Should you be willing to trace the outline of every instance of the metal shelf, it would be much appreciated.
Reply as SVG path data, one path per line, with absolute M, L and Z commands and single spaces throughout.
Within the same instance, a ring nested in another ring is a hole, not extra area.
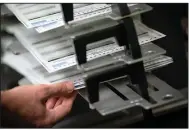
M 128 98 L 129 99 L 125 100 L 122 99 L 108 88 L 104 84 L 100 85 L 100 98 L 99 102 L 92 104 L 101 115 L 106 115 L 117 112 L 123 110 L 139 106 L 143 108 L 144 109 L 155 109 L 160 107 L 177 101 L 184 100 L 185 98 L 180 92 L 174 89 L 170 86 L 158 78 L 153 75 L 147 75 L 147 79 L 149 84 L 153 85 L 158 90 L 152 90 L 150 93 L 150 97 L 156 102 L 149 102 L 143 98 L 139 95 L 133 90 L 126 85 L 127 83 L 126 79 L 120 79 L 113 81 L 109 81 L 108 83 L 114 87 L 118 91 Z M 79 90 L 80 95 L 87 101 L 88 101 L 87 94 L 85 90 L 86 89 L 83 89 Z M 170 98 L 166 98 L 169 96 L 170 94 Z

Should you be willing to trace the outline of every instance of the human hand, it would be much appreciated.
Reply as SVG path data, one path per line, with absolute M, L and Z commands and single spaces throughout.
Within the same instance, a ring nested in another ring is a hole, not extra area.
M 42 84 L 38 85 L 32 85 L 20 86 L 13 88 L 13 89 L 1 92 L 1 101 L 2 105 L 11 111 L 16 113 L 24 119 L 38 127 L 48 127 L 52 125 L 65 116 L 69 113 L 72 107 L 73 102 L 77 94 L 72 83 L 70 82 L 63 82 L 55 84 L 47 85 Z

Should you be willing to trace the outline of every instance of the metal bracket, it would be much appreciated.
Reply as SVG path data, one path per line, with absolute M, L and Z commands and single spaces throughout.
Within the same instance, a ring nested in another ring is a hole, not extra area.
M 61 4 L 61 6 L 63 13 L 65 22 L 68 23 L 68 22 L 73 20 L 74 19 L 73 8 L 73 4 L 69 3 L 63 3 L 65 4 Z
M 119 46 L 125 46 L 126 50 L 125 53 L 131 55 L 132 59 L 137 59 L 142 57 L 141 51 L 138 40 L 136 32 L 132 18 L 128 17 L 123 19 L 119 21 L 121 23 L 117 25 L 116 26 L 101 30 L 89 33 L 90 34 L 82 35 L 78 36 L 74 38 L 74 46 L 77 59 L 79 65 L 86 63 L 87 60 L 86 55 L 86 48 L 87 44 L 88 44 L 101 40 L 111 37 L 116 37 L 116 38 L 118 42 Z M 144 67 L 142 61 L 139 62 L 134 64 L 129 65 L 125 64 L 126 65 L 121 65 L 119 64 L 108 67 L 104 70 L 99 71 L 95 73 L 91 73 L 84 77 L 84 80 L 87 88 L 89 101 L 92 103 L 98 102 L 99 98 L 99 86 L 100 82 L 105 82 L 103 81 L 108 80 L 129 74 L 131 77 L 133 85 L 134 83 L 140 86 L 138 87 L 140 94 L 143 98 L 144 98 L 149 101 L 149 96 L 147 88 L 148 88 L 147 80 L 146 80 Z M 127 5 L 128 4 L 117 4 L 121 16 L 123 16 L 131 14 L 131 13 Z M 143 111 L 144 116 L 151 117 L 152 113 L 151 111 Z M 135 71 L 139 72 L 135 74 Z

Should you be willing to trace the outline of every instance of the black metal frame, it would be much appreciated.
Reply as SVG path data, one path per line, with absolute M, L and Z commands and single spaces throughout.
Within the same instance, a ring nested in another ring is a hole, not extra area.
M 137 59 L 142 57 L 141 51 L 133 21 L 132 17 L 128 17 L 120 20 L 118 25 L 97 31 L 92 32 L 87 34 L 78 36 L 74 38 L 74 46 L 76 54 L 76 57 L 79 65 L 83 64 L 87 62 L 86 57 L 86 47 L 88 44 L 111 37 L 115 37 L 117 39 L 119 46 L 125 46 L 126 50 L 124 51 L 129 54 L 130 54 L 133 59 Z M 105 71 L 100 71 L 96 73 L 93 73 L 89 75 L 84 79 L 85 81 L 88 94 L 88 96 L 90 103 L 94 103 L 98 101 L 99 101 L 99 83 L 108 80 L 125 75 L 129 75 L 132 81 L 132 84 L 134 84 L 137 86 L 139 95 L 140 95 L 145 99 L 149 101 L 150 101 L 150 98 L 147 90 L 148 86 L 147 79 L 146 79 L 144 66 L 142 61 L 129 65 L 119 66 L 116 65 L 106 69 Z M 117 4 L 117 8 L 113 9 L 122 16 L 125 16 L 130 15 L 130 11 L 127 5 L 128 4 Z M 148 118 L 152 117 L 152 111 L 143 110 L 144 117 L 148 117 Z
M 65 4 L 61 4 L 61 7 L 63 12 L 64 20 L 66 23 L 73 20 L 74 18 L 73 8 L 73 4 L 71 3 L 63 3 Z

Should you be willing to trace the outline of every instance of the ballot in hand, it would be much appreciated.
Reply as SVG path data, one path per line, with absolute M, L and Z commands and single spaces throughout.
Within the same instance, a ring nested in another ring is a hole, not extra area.
M 38 85 L 33 85 L 19 86 L 7 91 L 1 91 L 1 104 L 12 112 L 16 113 L 24 119 L 38 127 L 48 127 L 52 125 L 65 116 L 71 111 L 72 105 L 76 97 L 77 93 L 74 89 L 74 85 L 70 82 L 63 82 L 59 83 L 47 85 L 42 84 Z

